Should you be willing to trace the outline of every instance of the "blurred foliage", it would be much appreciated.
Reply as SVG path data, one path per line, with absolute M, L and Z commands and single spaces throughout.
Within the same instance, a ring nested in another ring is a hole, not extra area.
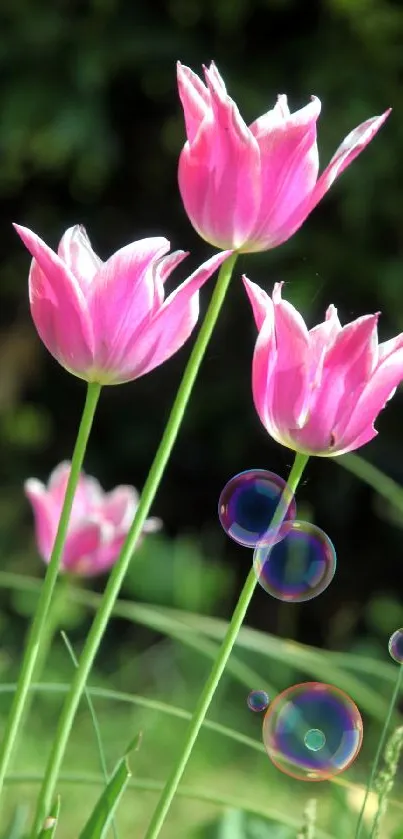
M 323 99 L 323 115 L 319 123 L 319 144 L 323 166 L 347 132 L 362 120 L 393 105 L 393 113 L 379 136 L 344 175 L 294 239 L 272 252 L 241 259 L 239 268 L 269 288 L 276 279 L 286 280 L 288 294 L 313 324 L 332 299 L 339 307 L 342 320 L 381 308 L 381 336 L 386 337 L 403 328 L 401 205 L 403 177 L 399 159 L 403 136 L 400 40 L 403 32 L 403 11 L 400 4 L 381 0 L 317 0 L 308 5 L 289 0 L 174 0 L 149 4 L 124 0 L 95 0 L 91 2 L 16 0 L 0 9 L 0 114 L 0 233 L 2 248 L 2 280 L 0 292 L 0 547 L 6 566 L 30 570 L 25 545 L 31 522 L 20 488 L 29 474 L 45 478 L 56 462 L 70 455 L 83 396 L 83 384 L 62 372 L 40 344 L 30 321 L 26 293 L 28 258 L 11 228 L 12 219 L 31 226 L 54 246 L 67 225 L 82 220 L 102 257 L 135 237 L 163 233 L 171 238 L 173 246 L 190 249 L 187 272 L 212 250 L 195 235 L 182 208 L 176 182 L 177 157 L 183 142 L 183 121 L 175 85 L 175 62 L 177 58 L 197 69 L 214 57 L 245 117 L 251 120 L 272 105 L 278 91 L 288 91 L 291 107 L 300 107 L 313 91 Z M 184 531 L 184 554 L 195 537 L 208 555 L 224 555 L 240 582 L 244 577 L 246 555 L 217 532 L 216 499 L 230 475 L 250 466 L 266 466 L 285 476 L 292 456 L 268 439 L 255 414 L 250 395 L 250 368 L 254 331 L 242 288 L 235 277 L 155 507 L 170 536 Z M 338 584 L 297 616 L 292 630 L 310 642 L 326 643 L 330 625 L 339 629 L 334 643 L 344 643 L 340 616 L 349 613 L 355 621 L 346 634 L 366 631 L 365 603 L 375 591 L 392 598 L 403 577 L 395 558 L 403 546 L 400 520 L 391 523 L 376 494 L 348 474 L 332 474 L 333 464 L 319 460 L 311 463 L 299 496 L 337 545 L 339 564 Z M 157 445 L 190 346 L 185 347 L 172 361 L 137 382 L 104 391 L 86 466 L 107 486 L 125 482 L 142 485 Z M 399 482 L 403 481 L 403 460 L 400 455 L 403 408 L 400 390 L 378 422 L 382 435 L 365 449 L 364 455 Z M 281 624 L 281 604 L 272 604 L 269 616 L 262 600 L 249 619 L 272 630 Z M 192 598 L 197 587 L 184 582 L 182 598 Z M 203 291 L 202 310 L 212 288 Z
M 198 835 L 198 839 L 295 839 L 295 830 L 289 827 L 271 822 L 264 821 L 255 817 L 251 817 L 244 812 L 237 810 L 229 810 L 211 825 L 202 829 Z
M 250 121 L 273 105 L 277 93 L 287 91 L 292 109 L 302 106 L 313 92 L 324 102 L 319 127 L 320 156 L 324 167 L 342 138 L 361 121 L 392 106 L 393 113 L 377 138 L 335 185 L 295 238 L 271 253 L 242 258 L 193 395 L 187 416 L 153 509 L 164 521 L 165 535 L 146 540 L 125 582 L 124 597 L 139 607 L 134 624 L 124 607 L 109 629 L 93 681 L 192 707 L 224 624 L 210 626 L 201 655 L 195 654 L 196 629 L 186 635 L 184 613 L 199 612 L 197 632 L 206 632 L 209 614 L 228 616 L 250 565 L 250 553 L 230 542 L 219 529 L 215 505 L 223 485 L 236 471 L 262 466 L 286 476 L 292 456 L 268 439 L 256 416 L 250 394 L 250 366 L 255 331 L 238 275 L 244 270 L 269 290 L 275 280 L 285 280 L 287 295 L 313 324 L 333 300 L 343 321 L 381 309 L 380 336 L 386 338 L 403 329 L 403 167 L 400 154 L 403 143 L 403 5 L 395 0 L 159 0 L 147 3 L 136 0 L 13 0 L 0 8 L 0 236 L 1 250 L 0 323 L 0 550 L 3 573 L 38 576 L 43 572 L 33 544 L 31 515 L 21 489 L 28 475 L 45 479 L 57 462 L 70 456 L 84 394 L 83 384 L 60 369 L 40 344 L 30 320 L 27 296 L 28 257 L 10 226 L 13 220 L 29 225 L 53 246 L 67 226 L 82 221 L 102 258 L 134 238 L 162 234 L 191 252 L 184 269 L 189 272 L 212 251 L 193 231 L 181 206 L 175 168 L 185 132 L 174 79 L 177 58 L 197 70 L 214 58 L 243 114 Z M 354 675 L 367 704 L 368 726 L 363 759 L 370 759 L 381 711 L 372 696 L 385 703 L 392 687 L 389 676 L 379 685 L 377 667 L 386 666 L 388 634 L 403 620 L 402 518 L 376 490 L 331 462 L 319 458 L 311 463 L 297 498 L 335 543 L 339 559 L 336 580 L 322 596 L 296 609 L 257 592 L 247 621 L 261 630 L 262 655 L 242 647 L 218 694 L 216 707 L 237 726 L 244 726 L 243 698 L 250 668 L 261 668 L 261 686 L 269 679 L 277 690 L 302 674 L 307 664 L 320 675 L 323 659 L 304 657 L 298 644 L 288 658 L 269 641 L 276 634 L 329 649 L 335 681 Z M 85 466 L 108 488 L 121 483 L 143 485 L 192 342 L 164 366 L 135 383 L 104 390 Z M 255 800 L 263 800 L 268 787 L 285 813 L 290 785 L 254 756 L 246 758 L 240 744 L 228 744 L 215 754 L 216 735 L 205 731 L 189 772 L 212 788 L 243 790 L 243 776 L 253 777 Z M 128 730 L 137 731 L 140 716 L 147 726 L 148 746 L 138 757 L 145 776 L 165 778 L 177 751 L 178 723 L 165 724 L 153 713 L 102 703 L 101 714 L 111 766 L 123 755 Z M 1 682 L 15 680 L 28 617 L 36 603 L 36 592 L 4 588 L 0 593 Z M 377 424 L 381 434 L 361 453 L 399 484 L 403 484 L 403 402 L 400 388 Z M 58 697 L 37 696 L 18 765 L 26 771 L 41 769 L 59 704 Z M 183 798 L 173 809 L 165 836 L 185 836 L 197 824 L 201 836 L 225 838 L 225 816 L 216 816 L 221 807 Z M 77 600 L 60 603 L 58 625 L 71 633 L 79 651 L 91 620 L 85 595 L 103 588 L 103 579 L 76 583 Z M 337 787 L 319 797 L 319 825 L 338 824 L 344 839 L 353 824 Z M 146 825 L 152 793 L 134 791 L 120 821 L 130 838 Z M 59 839 L 70 839 L 81 828 L 100 792 L 88 789 L 88 811 L 82 813 L 81 788 L 63 788 L 62 804 L 78 822 Z M 67 764 L 90 766 L 95 754 L 87 749 L 88 717 L 84 710 L 78 721 Z M 72 669 L 56 627 L 46 678 L 67 681 Z M 10 788 L 10 820 L 13 806 L 33 797 L 29 784 Z M 24 812 L 20 808 L 9 824 L 7 839 L 20 833 Z M 142 626 L 140 606 L 148 602 L 160 607 Z M 305 790 L 290 784 L 302 819 Z M 373 674 L 359 670 L 359 661 L 369 655 L 376 662 Z M 248 839 L 259 835 L 242 814 L 238 818 Z M 203 289 L 202 312 L 212 287 Z M 2 695 L 0 707 L 3 713 L 10 701 Z

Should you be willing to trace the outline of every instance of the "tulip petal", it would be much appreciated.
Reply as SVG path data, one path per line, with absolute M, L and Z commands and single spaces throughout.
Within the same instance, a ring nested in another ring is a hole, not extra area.
M 155 264 L 154 273 L 155 294 L 154 303 L 154 308 L 157 309 L 163 303 L 165 294 L 164 289 L 164 284 L 174 270 L 190 253 L 183 251 L 176 251 L 163 257 Z
M 277 357 L 273 306 L 270 300 L 271 306 L 268 310 L 266 317 L 261 327 L 255 346 L 252 364 L 252 389 L 254 404 L 259 417 L 265 428 L 274 438 L 278 440 L 276 427 L 272 414 L 272 402 L 273 382 Z
M 242 279 L 251 305 L 256 325 L 258 330 L 261 329 L 269 310 L 272 312 L 273 306 L 271 299 L 267 293 L 257 284 L 252 282 L 244 275 L 243 275 Z
M 381 115 L 371 118 L 361 124 L 348 134 L 341 144 L 332 158 L 328 166 L 322 174 L 317 183 L 310 200 L 309 213 L 314 208 L 328 190 L 334 181 L 353 161 L 365 148 L 379 130 L 391 112 L 390 108 Z
M 62 502 L 64 497 L 67 482 L 71 468 L 71 461 L 62 461 L 51 473 L 48 482 L 48 489 L 56 499 L 56 494 L 61 494 L 56 500 Z
M 322 377 L 323 366 L 326 354 L 330 349 L 336 338 L 342 329 L 337 313 L 337 309 L 332 305 L 327 309 L 325 321 L 321 323 L 309 330 L 310 348 L 310 358 L 309 367 L 310 371 L 309 378 L 310 384 L 313 388 L 318 387 L 321 381 Z
M 260 144 L 264 145 L 273 129 L 278 129 L 286 120 L 290 118 L 290 111 L 288 105 L 286 94 L 279 94 L 274 108 L 257 118 L 249 127 L 252 133 L 256 138 Z
M 155 533 L 161 530 L 163 524 L 161 519 L 157 517 L 149 517 L 145 522 L 142 529 L 142 534 L 150 534 Z
M 79 375 L 81 371 L 91 366 L 93 354 L 93 333 L 85 298 L 79 285 L 73 274 L 57 255 L 35 234 L 28 229 L 17 225 L 13 225 L 33 257 L 29 277 L 29 290 L 31 313 L 40 338 L 51 353 L 63 366 Z
M 92 561 L 87 568 L 81 566 L 80 573 L 87 576 L 91 576 L 97 574 L 103 574 L 111 568 L 117 560 L 124 544 L 127 533 L 117 533 L 111 541 L 101 546 L 91 559 Z M 136 543 L 136 551 L 142 542 L 142 535 L 140 535 Z
M 139 501 L 139 496 L 134 487 L 127 485 L 122 485 L 117 487 L 111 492 L 106 494 L 102 506 L 102 516 L 120 530 L 127 531 L 134 517 Z
M 379 356 L 379 363 L 385 360 L 390 355 L 397 350 L 403 348 L 403 333 L 400 333 L 399 335 L 385 342 L 380 343 L 378 348 Z
M 309 369 L 309 333 L 301 314 L 287 301 L 281 299 L 281 284 L 275 284 L 273 296 L 277 357 L 274 375 L 272 403 L 272 412 L 274 421 L 277 417 L 279 426 L 298 427 L 305 418 Z
M 278 246 L 291 237 L 301 226 L 307 217 L 318 204 L 335 180 L 365 148 L 382 126 L 392 109 L 388 109 L 383 115 L 368 119 L 352 131 L 345 139 L 336 152 L 326 169 L 322 174 L 310 193 L 297 205 L 293 211 L 274 232 L 271 246 Z
M 104 497 L 104 493 L 99 483 L 96 479 L 81 472 L 77 485 L 70 515 L 70 527 L 73 528 L 81 521 L 88 517 L 93 508 L 102 504 Z M 63 462 L 52 472 L 48 482 L 48 494 L 53 502 L 54 508 L 58 512 L 56 516 L 58 522 L 61 510 L 64 502 L 68 479 L 70 474 L 71 465 L 70 462 Z
M 203 65 L 203 69 L 206 80 L 208 90 L 211 94 L 210 88 L 210 84 L 214 86 L 215 91 L 219 92 L 221 97 L 226 97 L 227 93 L 226 86 L 222 77 L 218 70 L 216 65 L 213 60 L 208 68 Z
M 321 378 L 314 383 L 308 408 L 309 417 L 303 428 L 298 433 L 292 432 L 296 443 L 313 452 L 328 451 L 337 448 L 343 435 L 343 428 L 350 417 L 359 397 L 374 369 L 377 359 L 377 314 L 362 317 L 347 325 L 339 332 L 324 358 Z
M 319 165 L 318 151 L 316 140 L 316 124 L 321 108 L 320 100 L 314 97 L 306 107 L 284 119 L 277 114 L 277 124 L 275 124 L 276 111 L 270 112 L 250 127 L 255 136 L 259 144 L 261 158 L 262 197 L 260 211 L 250 239 L 256 243 L 256 249 L 266 248 L 277 243 L 277 231 L 282 228 L 297 207 L 311 194 L 316 182 Z M 263 125 L 270 120 L 272 124 L 265 133 Z
M 57 509 L 55 509 L 52 499 L 41 482 L 33 478 L 26 480 L 24 487 L 24 491 L 26 496 L 30 502 L 34 513 L 35 523 L 35 532 L 38 549 L 41 556 L 48 563 L 52 551 L 56 533 L 57 525 Z
M 63 570 L 84 575 L 97 573 L 96 555 L 101 546 L 109 541 L 113 537 L 114 529 L 112 525 L 105 524 L 105 521 L 85 521 L 73 531 L 70 532 L 65 545 L 63 555 Z
M 183 108 L 187 138 L 190 143 L 192 143 L 196 135 L 202 121 L 207 114 L 211 105 L 209 91 L 200 78 L 188 67 L 177 62 L 177 73 L 178 89 Z
M 367 382 L 378 362 L 378 351 L 377 330 L 378 314 L 361 317 L 343 327 L 328 350 L 324 362 L 322 380 L 320 384 L 321 392 L 320 399 L 325 400 L 319 409 L 318 403 L 315 409 L 325 412 L 330 420 L 330 413 L 336 423 L 337 417 L 344 412 L 345 400 L 351 394 L 355 393 Z M 339 381 L 344 395 L 342 402 L 336 394 L 331 393 L 336 377 Z M 330 409 L 329 398 L 334 405 Z
M 141 376 L 160 365 L 180 349 L 189 337 L 198 319 L 199 305 L 199 298 L 198 291 L 202 286 L 232 252 L 225 251 L 213 256 L 203 264 L 167 298 L 150 323 L 145 325 L 141 331 L 127 348 L 126 356 L 123 363 L 122 376 L 131 379 Z
M 169 243 L 163 236 L 139 240 L 119 250 L 103 264 L 97 276 L 97 282 L 89 304 L 95 332 L 96 344 L 94 367 L 100 371 L 107 371 L 106 381 L 116 382 L 115 371 L 119 372 L 125 365 L 127 346 L 135 340 L 137 332 L 151 316 L 154 308 L 155 288 L 154 275 L 155 263 L 169 248 Z
M 321 356 L 324 349 L 328 350 L 338 334 L 342 329 L 338 316 L 336 307 L 331 303 L 326 312 L 325 321 L 317 325 L 309 330 L 311 351 L 316 358 Z
M 399 349 L 387 357 L 377 368 L 370 378 L 357 401 L 346 426 L 342 429 L 343 451 L 347 451 L 356 448 L 355 440 L 372 428 L 377 416 L 384 407 L 389 399 L 393 396 L 395 389 L 403 379 L 403 349 Z
M 344 448 L 336 448 L 337 444 L 337 438 L 335 438 L 335 449 L 332 453 L 331 451 L 324 453 L 328 456 L 338 456 L 357 449 L 365 445 L 372 440 L 378 435 L 378 431 L 371 424 L 355 438 L 349 441 L 343 437 L 342 444 Z
M 272 389 L 272 375 L 277 359 L 276 341 L 274 323 L 274 309 L 272 300 L 264 290 L 244 276 L 243 281 L 248 296 L 259 333 L 255 346 L 252 364 L 252 391 L 255 408 L 261 421 L 269 433 L 273 433 L 271 414 L 271 403 L 270 396 Z
M 58 256 L 67 266 L 75 277 L 81 289 L 85 295 L 88 288 L 102 265 L 102 261 L 93 250 L 85 229 L 82 225 L 75 225 L 67 230 L 60 241 L 58 249 Z
M 260 204 L 261 189 L 260 174 L 260 154 L 258 144 L 242 119 L 235 104 L 225 93 L 222 86 L 217 80 L 217 72 L 211 68 L 205 71 L 211 97 L 211 111 L 204 119 L 197 134 L 191 143 L 187 142 L 180 156 L 178 174 L 180 191 L 185 208 L 193 225 L 203 238 L 221 248 L 239 248 L 247 240 L 255 222 Z

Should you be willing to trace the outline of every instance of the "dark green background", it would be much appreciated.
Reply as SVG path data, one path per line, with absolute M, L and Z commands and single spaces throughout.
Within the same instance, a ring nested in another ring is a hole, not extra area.
M 1 257 L 0 310 L 0 546 L 3 568 L 38 574 L 43 570 L 33 551 L 31 513 L 22 495 L 23 479 L 34 475 L 44 480 L 57 462 L 70 456 L 84 395 L 84 384 L 63 371 L 40 344 L 30 319 L 27 295 L 28 256 L 11 227 L 12 220 L 29 226 L 54 247 L 69 225 L 82 222 L 102 259 L 131 240 L 151 235 L 167 235 L 174 247 L 192 252 L 185 264 L 188 273 L 213 250 L 196 236 L 183 210 L 176 180 L 177 160 L 184 138 L 182 113 L 176 90 L 175 65 L 177 58 L 197 70 L 214 58 L 247 122 L 273 106 L 277 92 L 287 92 L 292 110 L 304 105 L 312 93 L 322 98 L 323 110 L 318 127 L 322 169 L 346 134 L 361 121 L 392 106 L 394 111 L 379 135 L 337 183 L 294 238 L 277 250 L 240 259 L 225 306 L 202 368 L 180 436 L 152 512 L 162 517 L 168 537 L 185 531 L 213 557 L 224 557 L 242 583 L 252 555 L 223 537 L 216 516 L 217 497 L 224 484 L 234 473 L 257 465 L 286 475 L 293 456 L 268 438 L 253 409 L 250 388 L 250 371 L 255 329 L 239 275 L 244 271 L 269 291 L 276 280 L 285 280 L 285 295 L 300 307 L 310 326 L 322 317 L 329 302 L 336 303 L 342 322 L 381 309 L 380 337 L 387 338 L 403 329 L 403 165 L 401 152 L 403 136 L 403 8 L 400 3 L 372 0 L 326 0 L 308 3 L 285 0 L 176 0 L 168 2 L 14 0 L 0 10 L 0 235 Z M 264 629 L 291 631 L 301 640 L 341 648 L 372 630 L 382 648 L 386 635 L 372 626 L 366 603 L 384 594 L 397 600 L 403 583 L 402 560 L 403 530 L 370 490 L 331 461 L 317 460 L 310 463 L 297 499 L 335 543 L 339 561 L 335 581 L 322 597 L 298 608 L 280 605 L 258 593 L 248 619 Z M 190 351 L 191 341 L 171 361 L 142 380 L 104 391 L 85 465 L 108 489 L 120 482 L 142 487 Z M 403 399 L 399 391 L 377 423 L 381 435 L 361 453 L 398 481 L 403 481 Z M 24 630 L 8 594 L 2 594 L 10 642 Z M 238 587 L 223 593 L 222 613 L 227 615 Z M 201 306 L 204 313 L 213 282 L 203 289 Z M 186 274 L 179 268 L 173 285 Z

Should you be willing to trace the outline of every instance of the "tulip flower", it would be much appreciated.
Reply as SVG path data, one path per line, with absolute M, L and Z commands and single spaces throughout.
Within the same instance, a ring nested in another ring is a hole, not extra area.
M 261 116 L 248 127 L 242 118 L 235 103 L 227 94 L 224 82 L 214 64 L 204 70 L 206 84 L 189 68 L 178 63 L 178 86 L 184 112 L 187 139 L 179 160 L 179 186 L 185 209 L 196 231 L 207 241 L 219 248 L 232 248 L 243 252 L 264 251 L 280 245 L 296 232 L 336 179 L 373 138 L 391 111 L 367 120 L 352 131 L 340 145 L 326 169 L 318 179 L 319 160 L 316 138 L 316 123 L 322 106 L 318 98 L 312 97 L 310 103 L 294 113 L 289 112 L 286 95 L 280 95 L 274 108 Z
M 252 386 L 254 402 L 258 414 L 267 431 L 277 442 L 302 453 L 323 456 L 335 456 L 359 448 L 377 435 L 374 425 L 376 418 L 403 379 L 403 333 L 384 343 L 378 343 L 377 330 L 378 314 L 362 316 L 342 327 L 339 321 L 336 308 L 332 305 L 328 308 L 324 322 L 308 330 L 300 313 L 281 296 L 281 284 L 276 284 L 271 298 L 257 285 L 243 277 L 259 334 L 254 351 L 252 370 Z
M 167 255 L 170 245 L 163 237 L 147 238 L 122 247 L 104 263 L 94 252 L 84 228 L 78 225 L 68 229 L 62 238 L 56 255 L 34 232 L 15 224 L 16 230 L 33 257 L 29 277 L 29 295 L 32 316 L 39 335 L 48 350 L 68 371 L 89 382 L 104 384 L 117 384 L 138 378 L 161 364 L 179 350 L 189 337 L 198 319 L 199 307 L 199 289 L 222 263 L 228 254 L 218 254 L 206 261 L 164 300 L 164 282 L 187 254 L 181 250 Z
M 138 493 L 134 487 L 126 485 L 119 486 L 110 492 L 105 493 L 96 479 L 81 472 L 71 512 L 67 536 L 62 556 L 61 571 L 84 576 L 93 576 L 104 572 L 112 566 L 118 557 L 134 517 L 139 501 Z M 25 482 L 25 493 L 32 506 L 35 519 L 36 540 L 39 553 L 45 562 L 49 562 L 55 539 L 70 471 L 70 463 L 64 461 L 51 473 L 47 486 L 32 477 Z M 145 521 L 142 533 L 143 535 L 157 531 L 161 526 L 160 519 L 150 518 Z

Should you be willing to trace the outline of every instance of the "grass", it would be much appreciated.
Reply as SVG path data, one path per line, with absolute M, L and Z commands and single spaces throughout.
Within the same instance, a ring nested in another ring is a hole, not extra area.
M 270 670 L 276 682 L 270 688 L 276 692 L 283 687 L 275 677 L 281 660 L 302 680 L 320 676 L 320 668 L 326 666 L 326 680 L 357 691 L 373 729 L 381 722 L 395 668 L 385 662 L 375 675 L 371 659 L 360 658 L 361 669 L 378 682 L 376 688 L 359 679 L 347 654 L 326 654 L 314 648 L 289 642 L 246 628 L 241 633 L 235 659 L 236 666 L 226 674 L 197 745 L 179 795 L 172 808 L 164 833 L 166 839 L 197 837 L 197 831 L 220 817 L 224 810 L 237 807 L 262 818 L 271 818 L 297 832 L 303 821 L 303 812 L 313 792 L 318 801 L 317 839 L 345 839 L 350 834 L 340 834 L 334 812 L 341 808 L 352 832 L 358 813 L 360 789 L 355 779 L 364 780 L 369 768 L 362 761 L 333 783 L 304 784 L 279 773 L 268 761 L 261 738 L 261 717 L 250 712 L 246 706 L 248 667 L 260 688 L 265 683 L 264 674 Z M 226 626 L 223 621 L 179 611 L 119 601 L 116 613 L 151 628 L 165 629 L 171 640 L 161 642 L 144 654 L 134 651 L 130 661 L 120 660 L 107 675 L 99 670 L 93 674 L 91 693 L 109 772 L 124 751 L 129 737 L 140 730 L 144 733 L 140 751 L 130 760 L 133 778 L 119 809 L 116 821 L 119 839 L 141 836 L 147 825 L 152 805 L 177 753 L 183 731 L 213 651 L 206 640 L 215 646 Z M 71 673 L 71 660 L 62 654 L 63 644 L 56 639 L 46 674 L 53 679 L 36 686 L 31 718 L 7 787 L 7 818 L 22 801 L 32 808 L 60 704 Z M 79 833 L 104 784 L 99 768 L 99 759 L 88 710 L 84 701 L 77 719 L 59 787 L 62 800 L 62 816 L 56 839 L 72 839 Z M 0 575 L 0 583 L 35 588 L 39 581 Z M 90 609 L 96 607 L 97 596 L 82 590 L 71 594 Z M 398 824 L 403 818 L 403 807 L 395 803 L 390 807 L 387 825 Z M 1 681 L 0 698 L 3 710 L 15 686 Z M 375 743 L 373 736 L 366 754 L 372 753 Z M 118 685 L 120 690 L 112 690 L 110 684 Z
M 379 734 L 398 672 L 385 653 L 384 660 L 350 652 L 325 651 L 244 626 L 162 833 L 166 839 L 291 839 L 301 834 L 311 798 L 317 799 L 317 819 L 313 839 L 349 839 L 353 836 Z M 121 626 L 137 628 L 123 643 L 111 647 L 107 639 L 89 688 L 93 710 L 82 700 L 58 788 L 61 798 L 61 819 L 55 839 L 76 839 L 106 783 L 98 764 L 100 743 L 106 771 L 110 773 L 127 748 L 128 739 L 142 731 L 142 746 L 130 759 L 132 778 L 115 817 L 117 839 L 134 839 L 144 834 L 157 796 L 177 756 L 183 734 L 201 686 L 225 632 L 226 622 L 207 613 L 214 610 L 214 595 L 229 589 L 223 568 L 206 566 L 195 543 L 183 542 L 176 546 L 159 539 L 145 541 L 143 562 L 135 563 L 145 597 L 156 588 L 157 604 L 138 603 L 130 595 L 130 570 L 126 597 L 116 602 L 114 640 Z M 279 772 L 268 759 L 261 738 L 262 717 L 247 710 L 246 697 L 252 688 L 266 689 L 271 697 L 293 682 L 310 680 L 327 681 L 346 691 L 358 705 L 364 717 L 364 745 L 359 758 L 347 772 L 329 782 L 314 784 L 298 782 Z M 33 691 L 30 718 L 7 780 L 6 800 L 0 828 L 0 839 L 2 828 L 17 810 L 23 820 L 25 806 L 31 815 L 61 703 L 74 669 L 70 658 L 57 632 L 46 667 Z M 59 628 L 66 628 L 78 654 L 89 618 L 99 606 L 101 596 L 85 588 L 63 586 Z M 26 618 L 32 613 L 42 583 L 37 578 L 2 570 L 0 574 L 0 587 L 10 592 L 14 604 Z M 403 510 L 403 491 L 392 480 L 380 480 L 378 471 L 355 456 L 342 457 L 339 462 L 375 488 L 398 509 Z M 16 668 L 3 649 L 0 665 L 0 725 L 4 722 L 15 686 Z M 392 798 L 381 830 L 387 839 L 403 824 L 403 802 Z M 373 794 L 369 799 L 362 839 L 367 839 L 377 803 Z M 175 589 L 167 571 L 171 554 L 174 560 Z M 183 608 L 192 590 L 190 610 Z M 391 724 L 402 722 L 396 712 Z

